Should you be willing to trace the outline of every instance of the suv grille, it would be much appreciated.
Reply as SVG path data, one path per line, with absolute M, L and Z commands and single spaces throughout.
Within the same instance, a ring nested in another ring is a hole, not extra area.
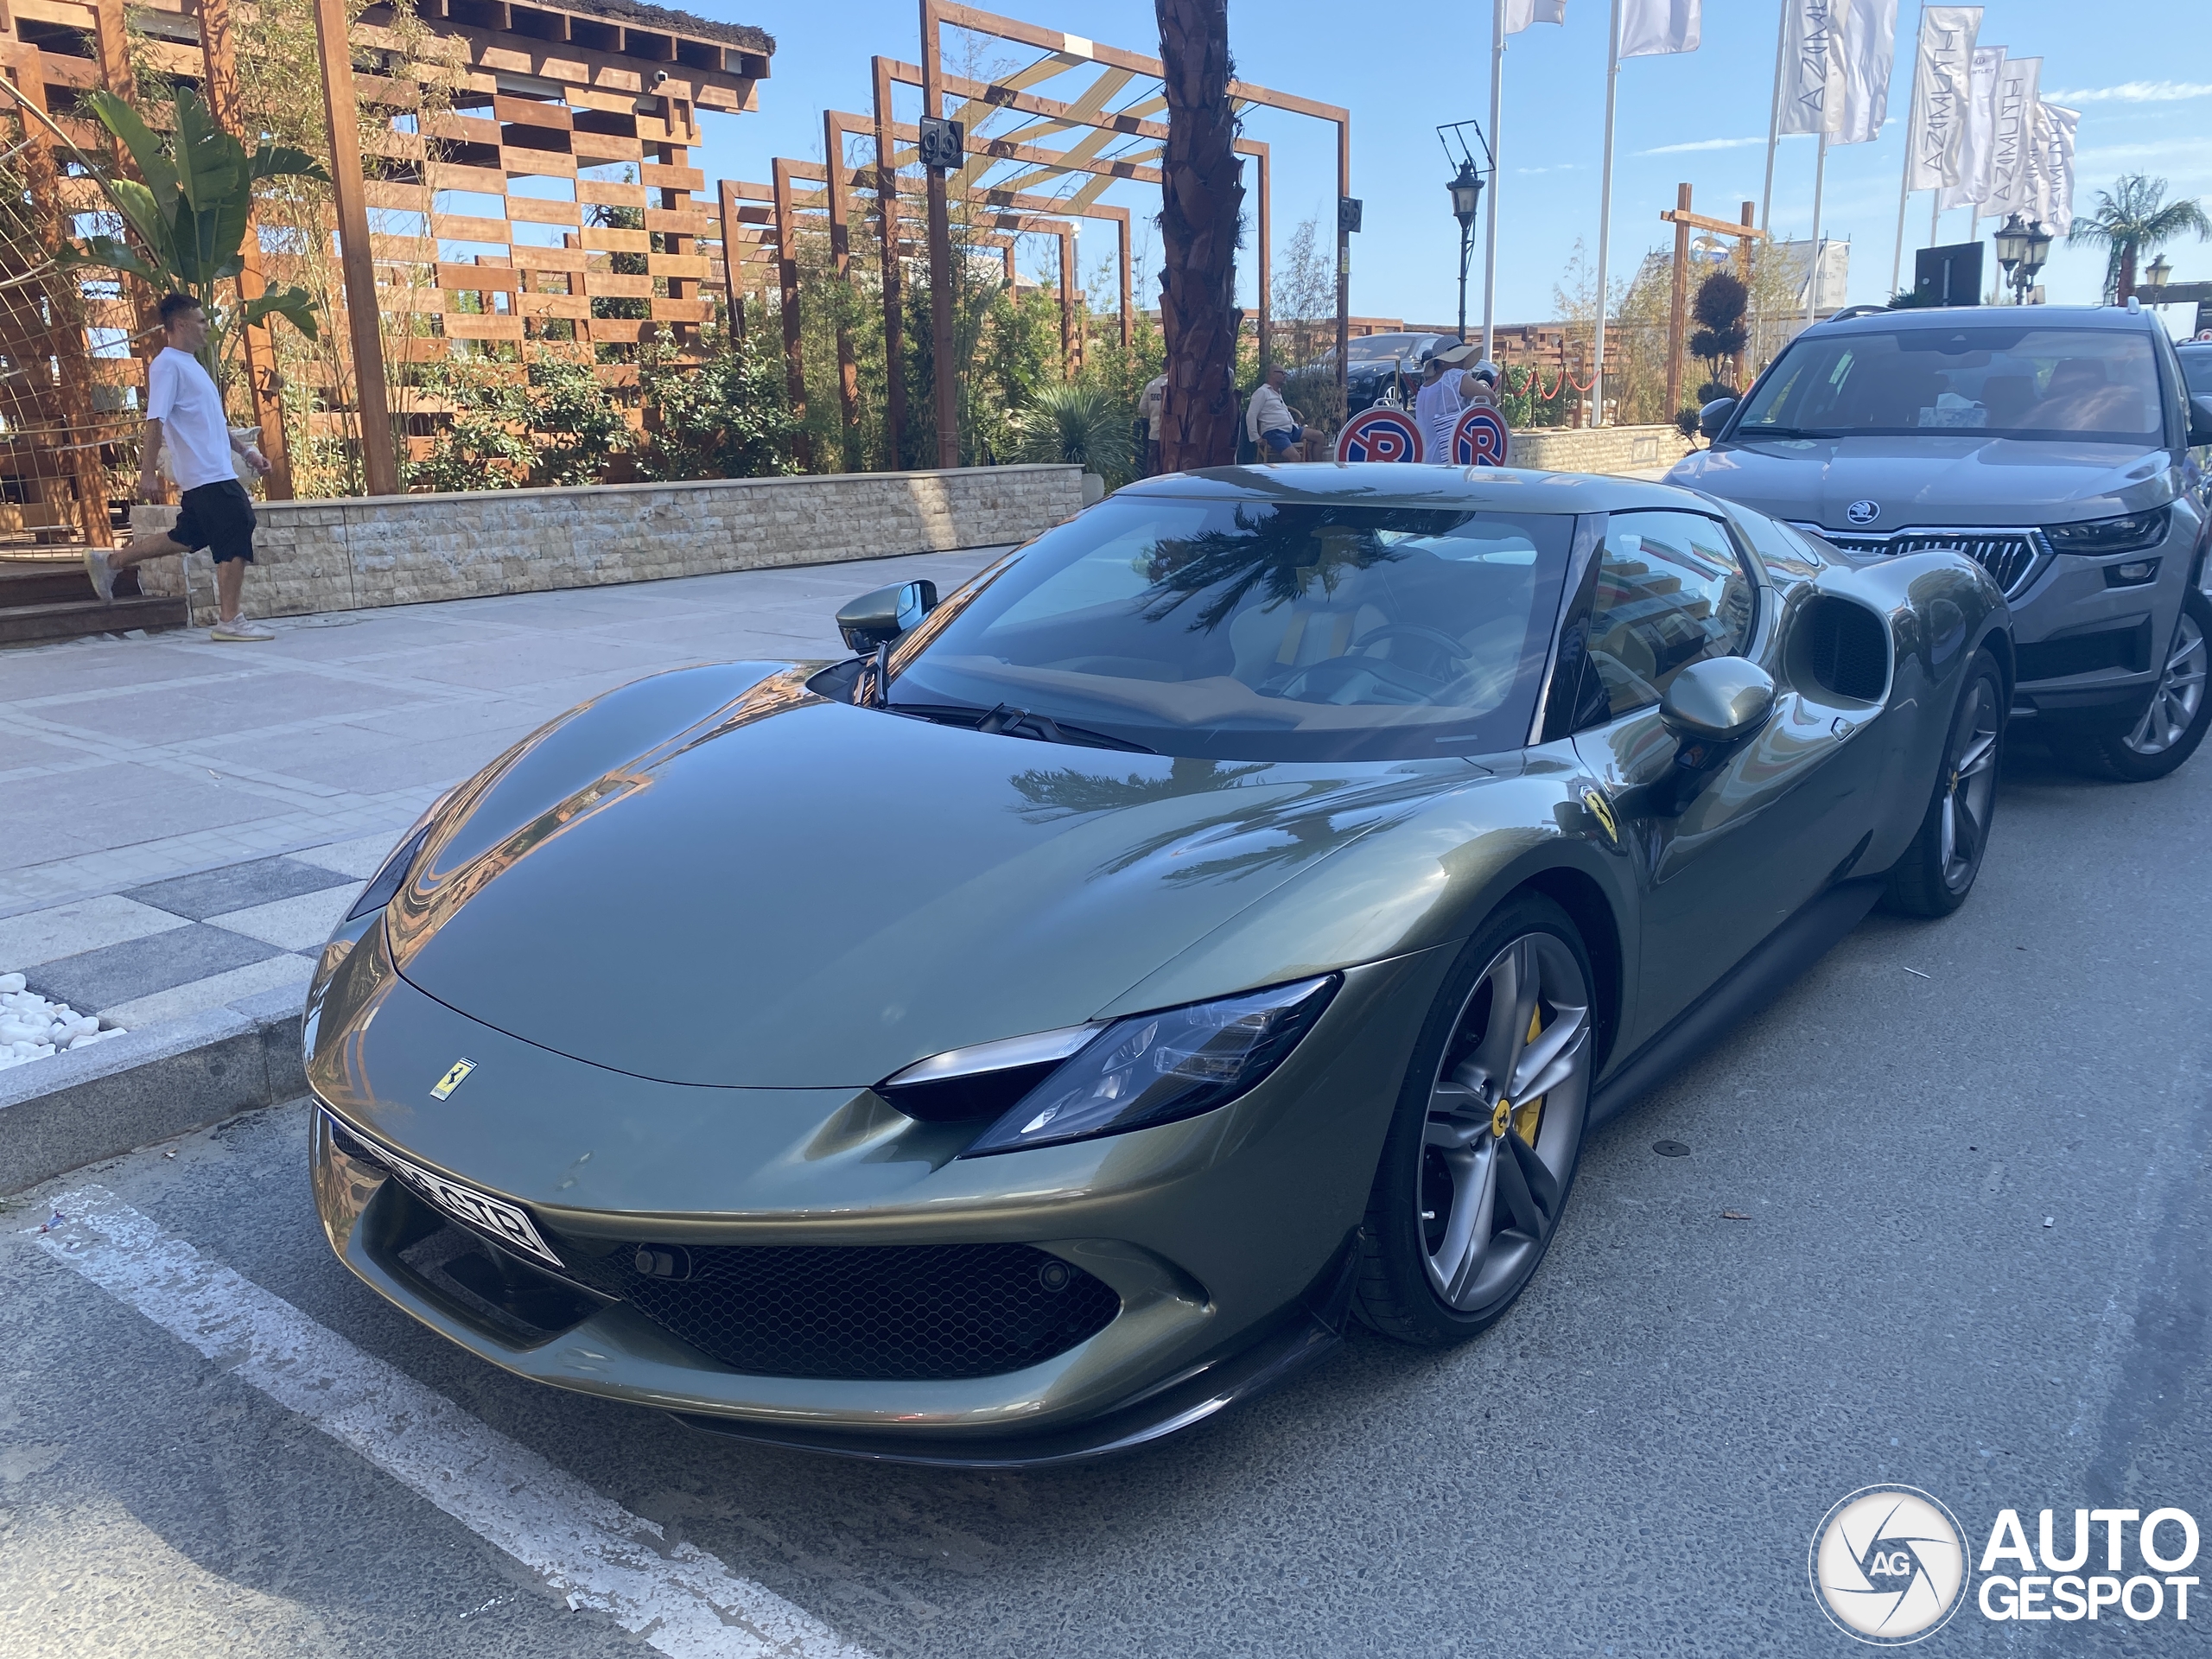
M 1881 536 L 1837 531 L 1813 524 L 1797 525 L 1848 551 L 1892 556 L 1936 550 L 1955 550 L 1964 554 L 1983 567 L 2010 600 L 2024 590 L 2039 567 L 2044 552 L 2041 537 L 2032 530 L 1913 529 Z
M 754 1375 L 865 1380 L 955 1379 L 999 1375 L 1043 1362 L 1102 1331 L 1120 1312 L 1119 1297 L 1105 1283 L 1059 1257 L 1027 1245 L 685 1247 L 659 1243 L 625 1243 L 596 1255 L 574 1237 L 548 1236 L 579 1282 L 627 1302 L 675 1336 L 733 1369 Z

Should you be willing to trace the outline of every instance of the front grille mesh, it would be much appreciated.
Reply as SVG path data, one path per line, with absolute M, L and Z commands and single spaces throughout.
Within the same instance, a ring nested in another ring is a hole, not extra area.
M 2042 556 L 2039 540 L 2031 531 L 1967 531 L 1913 530 L 1886 536 L 1858 535 L 1808 525 L 1815 532 L 1838 547 L 1854 552 L 1894 556 L 1936 550 L 1961 551 L 1983 567 L 2010 599 L 2023 590 Z
M 677 1338 L 734 1370 L 754 1375 L 866 1380 L 956 1379 L 1004 1374 L 1052 1358 L 1103 1329 L 1120 1311 L 1119 1298 L 1105 1283 L 1050 1253 L 1017 1243 L 925 1246 L 675 1246 L 646 1243 L 588 1248 L 575 1238 L 555 1236 L 551 1241 L 579 1282 L 627 1302 Z M 658 1271 L 639 1271 L 640 1260 Z

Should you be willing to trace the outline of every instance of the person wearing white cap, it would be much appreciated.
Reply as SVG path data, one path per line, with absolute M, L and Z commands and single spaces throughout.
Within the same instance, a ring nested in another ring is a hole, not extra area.
M 1424 379 L 1415 397 L 1415 418 L 1423 434 L 1426 459 L 1433 464 L 1449 464 L 1452 431 L 1465 406 L 1460 390 L 1460 375 L 1454 372 L 1472 354 L 1473 348 L 1462 345 L 1433 353 L 1424 365 Z

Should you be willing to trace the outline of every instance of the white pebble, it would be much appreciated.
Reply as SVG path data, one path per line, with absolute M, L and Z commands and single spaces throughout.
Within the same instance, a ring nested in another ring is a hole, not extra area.
M 18 972 L 0 974 L 0 993 L 10 994 L 22 993 L 25 988 L 26 982 L 25 976 Z

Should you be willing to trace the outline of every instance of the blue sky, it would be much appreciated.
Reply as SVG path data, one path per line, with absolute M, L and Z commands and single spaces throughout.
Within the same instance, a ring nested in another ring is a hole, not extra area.
M 1353 193 L 1364 200 L 1364 232 L 1353 239 L 1353 312 L 1436 322 L 1453 315 L 1457 242 L 1436 124 L 1488 114 L 1490 5 L 1419 13 L 1310 0 L 1230 1 L 1231 48 L 1244 79 L 1351 109 Z M 2206 0 L 2142 0 L 2086 12 L 2076 0 L 1987 0 L 1980 40 L 2043 59 L 2045 96 L 2082 108 L 2076 211 L 2126 171 L 2166 176 L 2176 195 L 2212 196 L 2212 31 L 2205 28 Z M 1616 275 L 1671 237 L 1656 216 L 1688 181 L 1700 210 L 1729 219 L 1760 192 L 1777 17 L 1776 0 L 1705 0 L 1702 48 L 1694 54 L 1627 60 L 1622 67 L 1612 228 Z M 1512 38 L 1507 59 L 1497 315 L 1502 323 L 1550 318 L 1553 289 L 1579 238 L 1597 247 L 1606 22 L 1605 0 L 1568 0 L 1565 27 L 1536 26 Z M 839 0 L 834 4 L 705 0 L 689 10 L 767 29 L 779 45 L 755 116 L 709 118 L 708 171 L 766 181 L 771 156 L 821 158 L 823 108 L 867 110 L 871 52 L 917 60 L 919 8 L 907 0 Z M 1890 123 L 1875 143 L 1830 150 L 1823 232 L 1852 241 L 1852 299 L 1886 298 L 1896 228 L 1904 124 L 1918 6 L 1902 0 Z M 1332 137 L 1319 123 L 1255 111 L 1247 130 L 1273 147 L 1277 250 L 1303 217 L 1326 214 L 1334 188 Z M 1135 50 L 1157 53 L 1154 9 L 1125 0 L 1001 0 L 1007 15 Z M 1777 170 L 1772 224 L 1778 235 L 1810 231 L 1815 140 L 1784 138 Z M 2094 253 L 2060 247 L 2044 278 L 2053 302 L 2094 302 L 2102 268 Z M 2212 242 L 2171 249 L 2177 280 L 2212 280 Z M 1904 270 L 1929 231 L 1928 196 L 1915 196 L 1907 219 Z M 1157 188 L 1121 184 L 1109 198 L 1143 217 L 1157 212 Z M 1086 266 L 1103 262 L 1112 245 L 1103 228 L 1084 245 Z M 1964 210 L 1947 217 L 1944 241 L 1964 236 Z M 1471 320 L 1480 315 L 1478 249 L 1469 301 Z M 1043 270 L 1047 245 L 1038 240 L 1024 267 Z

